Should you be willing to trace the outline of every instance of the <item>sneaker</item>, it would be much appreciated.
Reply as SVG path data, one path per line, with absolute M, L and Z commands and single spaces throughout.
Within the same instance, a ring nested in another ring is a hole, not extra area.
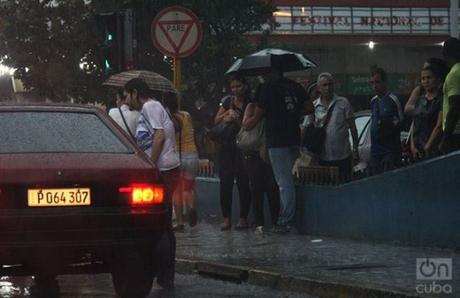
M 196 209 L 191 208 L 189 211 L 188 215 L 189 225 L 190 227 L 194 227 L 197 223 L 197 213 Z
M 255 229 L 255 233 L 258 234 L 263 234 L 264 232 L 264 227 L 262 226 L 257 226 Z

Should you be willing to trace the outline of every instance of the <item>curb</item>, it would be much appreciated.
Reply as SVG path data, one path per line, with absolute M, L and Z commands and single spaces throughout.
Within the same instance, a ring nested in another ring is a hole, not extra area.
M 246 267 L 245 266 L 229 265 L 206 261 L 181 258 L 176 258 L 175 269 L 178 274 L 198 274 L 211 277 L 222 280 L 240 283 L 244 282 L 253 285 L 267 287 L 282 291 L 298 292 L 320 297 L 343 298 L 353 297 L 354 298 L 369 298 L 374 297 L 397 298 L 419 297 L 420 296 L 390 290 L 367 287 L 365 286 L 334 282 L 304 277 L 286 276 L 279 273 Z

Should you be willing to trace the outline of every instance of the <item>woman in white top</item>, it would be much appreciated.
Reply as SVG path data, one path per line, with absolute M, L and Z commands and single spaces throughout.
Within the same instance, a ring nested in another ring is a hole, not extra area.
M 123 90 L 118 90 L 116 94 L 116 99 L 117 107 L 109 110 L 109 116 L 124 130 L 128 133 L 134 138 L 135 132 L 136 134 L 137 123 L 140 116 L 140 107 L 138 104 L 131 102 L 127 102 L 123 94 Z

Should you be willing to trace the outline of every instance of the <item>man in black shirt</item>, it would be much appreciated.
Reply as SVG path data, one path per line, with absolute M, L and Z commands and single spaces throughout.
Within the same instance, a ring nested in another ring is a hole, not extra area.
M 284 77 L 280 71 L 276 69 L 272 69 L 268 76 L 267 82 L 261 85 L 258 90 L 257 99 L 258 105 L 255 113 L 258 121 L 265 116 L 266 122 L 266 144 L 274 173 L 280 191 L 281 207 L 278 223 L 273 232 L 285 233 L 289 232 L 290 227 L 293 223 L 295 218 L 296 200 L 296 195 L 293 176 L 291 170 L 299 153 L 300 137 L 300 127 L 299 123 L 301 115 L 307 113 L 313 113 L 314 108 L 311 101 L 308 100 L 307 93 L 301 85 Z

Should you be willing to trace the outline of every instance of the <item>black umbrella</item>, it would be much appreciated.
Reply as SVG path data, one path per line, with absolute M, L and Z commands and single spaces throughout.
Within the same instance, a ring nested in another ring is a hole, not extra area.
M 268 48 L 239 59 L 227 70 L 225 74 L 229 75 L 237 73 L 250 76 L 263 74 L 273 68 L 279 69 L 281 72 L 285 72 L 303 70 L 318 66 L 314 62 L 302 54 L 279 49 Z

